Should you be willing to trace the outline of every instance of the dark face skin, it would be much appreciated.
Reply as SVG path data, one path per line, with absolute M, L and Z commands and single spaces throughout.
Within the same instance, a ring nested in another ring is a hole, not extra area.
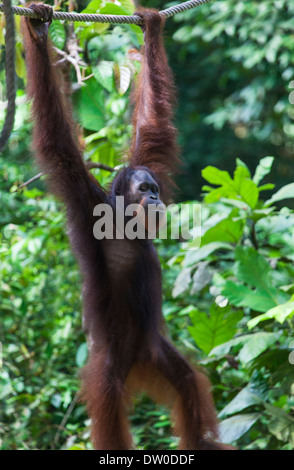
M 129 188 L 130 203 L 136 203 L 142 205 L 145 209 L 149 204 L 156 205 L 163 204 L 159 197 L 159 188 L 157 183 L 148 171 L 144 170 L 135 170 L 130 179 Z
M 137 204 L 143 209 L 143 213 L 140 209 L 134 211 L 134 216 L 137 215 L 143 224 L 147 233 L 157 231 L 161 225 L 160 221 L 161 219 L 156 216 L 151 219 L 147 216 L 151 214 L 149 211 L 153 209 L 158 215 L 164 211 L 162 202 L 159 197 L 159 186 L 155 180 L 148 171 L 138 169 L 131 175 L 129 183 L 129 198 L 131 204 Z

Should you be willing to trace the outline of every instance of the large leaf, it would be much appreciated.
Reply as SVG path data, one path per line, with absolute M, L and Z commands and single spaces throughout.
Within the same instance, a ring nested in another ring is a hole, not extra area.
M 134 13 L 135 9 L 135 5 L 133 1 L 131 0 L 119 0 L 119 2 L 126 12 L 131 15 L 132 14 Z
M 291 300 L 268 310 L 265 314 L 257 316 L 249 321 L 248 324 L 249 329 L 253 328 L 262 321 L 264 321 L 270 319 L 274 319 L 280 323 L 283 323 L 287 318 L 291 318 L 293 316 L 294 312 L 294 302 L 293 295 L 291 299 Z
M 230 307 L 220 307 L 213 303 L 210 310 L 209 316 L 204 312 L 200 312 L 196 307 L 194 311 L 190 312 L 190 316 L 193 326 L 189 326 L 189 331 L 199 348 L 200 348 L 207 354 L 215 347 L 218 345 L 228 341 L 235 335 L 237 322 L 238 323 L 243 315 L 243 311 L 232 311 Z
M 272 270 L 269 264 L 262 255 L 257 252 L 254 248 L 249 247 L 237 246 L 235 252 L 236 263 L 234 271 L 236 276 L 239 280 L 244 282 L 254 287 L 263 289 L 270 281 L 270 274 Z
M 91 160 L 95 162 L 100 162 L 113 167 L 115 163 L 115 151 L 110 142 L 105 141 L 107 142 L 102 142 L 95 147 L 95 151 L 91 156 Z
M 66 33 L 64 25 L 58 21 L 53 21 L 49 29 L 49 36 L 55 47 L 60 48 L 58 49 L 63 49 L 66 39 Z
M 100 12 L 101 14 L 112 15 L 129 15 L 133 13 L 129 10 L 129 5 L 124 5 L 120 6 L 116 4 L 109 2 L 107 2 L 101 9 L 100 7 Z
M 239 358 L 241 362 L 246 364 L 252 360 L 259 355 L 279 339 L 280 334 L 276 333 L 258 332 L 258 333 L 239 336 L 227 342 L 215 347 L 210 351 L 209 356 L 216 356 L 221 357 L 225 356 L 229 353 L 231 349 L 238 346 L 242 346 L 239 352 Z
M 291 183 L 283 187 L 273 195 L 270 199 L 265 202 L 265 206 L 271 205 L 272 204 L 278 201 L 286 199 L 294 198 L 294 183 Z
M 111 61 L 107 61 L 103 60 L 98 63 L 98 65 L 92 67 L 92 70 L 95 78 L 107 91 L 111 92 L 113 89 L 114 80 L 113 77 L 114 77 L 113 73 L 114 63 Z
M 131 80 L 131 71 L 129 67 L 123 66 L 115 63 L 114 70 L 115 84 L 118 91 L 120 95 L 122 95 L 128 90 Z
M 243 233 L 244 227 L 244 220 L 234 220 L 231 216 L 221 221 L 213 227 L 208 230 L 204 235 L 201 240 L 201 244 L 204 245 L 214 242 L 220 242 L 237 243 L 240 239 Z
M 207 261 L 202 261 L 204 262 L 199 262 L 198 266 L 193 276 L 193 281 L 191 290 L 191 294 L 195 294 L 196 292 L 200 292 L 210 281 L 212 277 L 212 272 L 210 268 L 209 267 L 209 262 Z
M 220 345 L 215 347 L 210 351 L 209 356 L 216 356 L 221 357 L 227 355 L 233 347 L 238 346 L 243 344 L 248 340 L 250 339 L 251 335 L 249 334 L 247 335 L 237 336 L 237 337 Z
M 234 172 L 234 185 L 237 191 L 239 191 L 242 185 L 243 180 L 246 179 L 250 179 L 251 177 L 248 167 L 242 162 L 239 160 L 237 161 L 240 163 L 238 163 L 236 168 Z
M 105 112 L 104 107 L 104 97 L 103 92 L 101 88 L 98 84 L 94 77 L 86 81 L 86 85 L 73 94 L 73 99 L 75 104 L 75 108 L 77 112 L 82 125 L 87 129 L 91 130 L 96 131 L 100 129 L 105 126 L 105 121 L 104 116 Z
M 88 349 L 86 341 L 79 346 L 79 347 L 76 353 L 76 364 L 80 367 L 84 366 L 86 362 L 88 355 Z
M 90 14 L 95 13 L 99 11 L 102 4 L 102 0 L 91 0 L 89 4 L 87 6 L 81 13 L 86 13 Z
M 184 263 L 184 267 L 193 265 L 206 258 L 214 252 L 218 250 L 229 250 L 233 251 L 234 247 L 228 243 L 222 242 L 213 242 L 195 250 L 188 250 L 185 256 Z
M 248 363 L 258 356 L 267 349 L 279 339 L 279 333 L 258 332 L 254 334 L 250 335 L 250 337 L 245 343 L 242 348 L 239 352 L 239 357 L 240 361 L 244 364 Z
M 233 191 L 235 191 L 235 188 L 234 183 L 231 177 L 227 171 L 219 170 L 218 168 L 210 166 L 208 166 L 202 170 L 202 175 L 210 184 L 219 185 L 226 185 L 231 186 Z
M 241 390 L 234 398 L 219 414 L 219 418 L 223 418 L 224 416 L 228 416 L 244 410 L 245 409 L 253 405 L 259 405 L 263 404 L 263 399 L 257 395 L 252 387 L 249 385 Z
M 175 282 L 172 294 L 174 298 L 178 296 L 187 290 L 191 281 L 191 268 L 185 268 L 183 269 L 182 269 Z
M 221 442 L 229 444 L 235 442 L 250 429 L 255 422 L 262 416 L 258 413 L 249 413 L 247 414 L 242 414 L 231 417 L 224 420 L 220 423 L 220 438 Z
M 252 208 L 254 209 L 256 207 L 258 200 L 259 195 L 259 191 L 256 185 L 252 180 L 248 179 L 243 179 L 238 193 L 241 197 L 242 200 Z
M 235 189 L 237 194 L 241 196 L 242 200 L 247 203 L 250 207 L 254 208 L 258 200 L 259 191 L 255 183 L 250 179 L 250 175 L 249 171 L 247 167 L 241 166 L 237 166 L 237 167 L 234 173 L 234 183 Z
M 208 194 L 206 194 L 204 199 L 207 204 L 213 203 L 218 201 L 222 198 L 234 198 L 236 195 L 236 193 L 232 191 L 228 191 L 228 188 L 225 186 L 221 186 L 215 189 L 212 188 L 206 185 L 202 187 L 203 192 L 205 190 L 209 190 Z
M 270 173 L 274 159 L 274 157 L 270 156 L 261 159 L 256 169 L 253 179 L 254 183 L 258 185 L 263 178 L 268 174 Z
M 254 209 L 258 201 L 259 191 L 256 184 L 251 179 L 249 170 L 241 161 L 237 162 L 237 167 L 234 173 L 234 178 L 233 180 L 227 171 L 223 171 L 211 166 L 206 167 L 202 172 L 202 176 L 210 183 L 215 185 L 219 185 L 220 187 L 215 189 L 206 186 L 202 189 L 208 190 L 208 194 L 206 195 L 205 200 L 207 203 L 216 202 L 223 197 L 230 199 L 238 199 L 243 201 Z
M 271 418 L 269 425 L 269 431 L 278 439 L 282 441 L 289 442 L 294 446 L 294 418 L 281 409 L 271 404 L 265 404 L 265 408 L 267 413 Z
M 232 281 L 226 281 L 223 286 L 221 292 L 229 301 L 233 305 L 237 307 L 248 307 L 259 312 L 265 312 L 273 307 L 277 305 L 274 301 L 272 297 L 273 294 L 277 296 L 280 295 L 280 291 L 269 286 L 268 290 L 259 288 L 258 290 L 254 290 L 245 285 L 240 284 Z
M 236 246 L 236 263 L 234 269 L 234 273 L 239 281 L 241 281 L 248 285 L 248 286 L 231 281 L 227 281 L 222 288 L 222 294 L 228 298 L 233 305 L 247 307 L 261 312 L 265 312 L 281 303 L 289 301 L 290 295 L 274 287 L 272 279 L 272 269 L 269 264 L 262 255 L 258 253 L 255 249 L 248 247 Z

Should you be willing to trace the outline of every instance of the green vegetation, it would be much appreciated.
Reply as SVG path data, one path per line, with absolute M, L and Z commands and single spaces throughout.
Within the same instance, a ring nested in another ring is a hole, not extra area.
M 258 2 L 218 1 L 178 16 L 167 22 L 166 45 L 179 90 L 178 122 L 186 172 L 180 176 L 178 200 L 201 203 L 202 237 L 183 243 L 172 240 L 156 241 L 164 276 L 164 313 L 171 339 L 194 364 L 201 362 L 212 382 L 215 401 L 219 413 L 223 440 L 244 449 L 294 449 L 294 323 L 294 223 L 293 104 L 289 100 L 294 78 L 293 6 L 283 0 L 262 0 Z M 3 449 L 90 449 L 87 416 L 83 405 L 77 402 L 79 368 L 86 362 L 87 348 L 81 326 L 80 273 L 69 246 L 61 203 L 46 193 L 45 176 L 16 192 L 17 187 L 37 173 L 30 150 L 32 124 L 29 118 L 29 104 L 24 100 L 26 75 L 19 21 L 17 16 L 17 112 L 14 130 L 8 146 L 0 156 L 0 241 L 0 297 L 2 361 L 0 372 L 1 395 L 0 437 Z M 51 36 L 56 48 L 73 54 L 68 38 L 71 33 L 81 48 L 74 66 L 62 55 L 64 71 L 73 83 L 73 106 L 85 144 L 85 159 L 115 166 L 127 147 L 131 133 L 129 91 L 139 66 L 131 49 L 140 47 L 143 35 L 138 27 L 75 23 L 73 30 L 61 23 L 53 22 Z M 145 395 L 137 399 L 130 418 L 136 445 L 142 449 L 175 449 L 177 442 L 170 434 L 170 418 L 167 410 L 155 406 Z M 122 0 L 120 5 L 94 0 L 77 3 L 80 11 L 123 14 L 135 11 L 131 0 Z M 0 16 L 0 79 L 4 82 L 3 16 Z M 111 177 L 107 171 L 96 169 L 92 172 L 106 185 Z M 167 7 L 163 2 L 147 1 L 144 6 Z M 4 118 L 4 107 L 0 107 L 0 126 Z M 60 8 L 65 11 L 68 5 L 63 1 Z

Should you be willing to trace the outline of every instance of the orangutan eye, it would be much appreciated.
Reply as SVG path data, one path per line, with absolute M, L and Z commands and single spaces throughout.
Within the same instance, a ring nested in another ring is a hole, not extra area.
M 140 190 L 140 191 L 144 192 L 148 191 L 148 185 L 146 183 L 142 183 L 144 184 L 141 184 L 139 188 Z

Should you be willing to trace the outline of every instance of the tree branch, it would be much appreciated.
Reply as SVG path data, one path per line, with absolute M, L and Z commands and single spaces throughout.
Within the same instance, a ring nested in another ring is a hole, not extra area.
M 93 162 L 89 160 L 85 162 L 85 165 L 88 170 L 95 169 L 101 169 L 110 172 L 114 172 L 116 169 L 105 164 L 97 162 Z M 38 179 L 45 174 L 44 172 L 40 172 L 28 180 L 17 187 L 13 192 L 19 191 L 20 190 L 25 187 L 26 187 L 33 182 Z

